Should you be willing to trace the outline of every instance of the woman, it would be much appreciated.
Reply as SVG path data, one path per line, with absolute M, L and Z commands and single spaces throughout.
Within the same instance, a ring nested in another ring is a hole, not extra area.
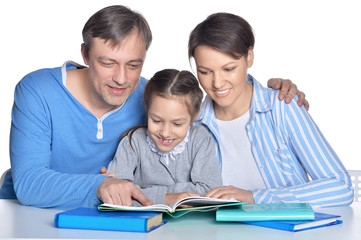
M 314 206 L 324 206 L 347 205 L 352 204 L 353 192 L 350 179 L 343 165 L 305 109 L 297 106 L 295 99 L 289 105 L 277 98 L 278 91 L 265 88 L 251 76 L 247 72 L 253 63 L 254 55 L 253 49 L 255 40 L 251 26 L 241 17 L 227 13 L 217 13 L 210 16 L 196 27 L 191 33 L 189 41 L 189 58 L 194 58 L 196 64 L 198 79 L 207 96 L 202 105 L 198 119 L 203 125 L 207 126 L 217 144 L 217 155 L 222 167 L 222 172 L 224 187 L 212 189 L 206 196 L 220 198 L 233 198 L 250 203 L 302 202 L 308 202 Z

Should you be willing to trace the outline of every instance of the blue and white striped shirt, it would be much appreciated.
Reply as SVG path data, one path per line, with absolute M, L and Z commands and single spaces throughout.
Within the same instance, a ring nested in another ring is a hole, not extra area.
M 324 137 L 304 107 L 298 107 L 296 98 L 289 104 L 279 100 L 278 95 L 279 91 L 265 88 L 250 75 L 248 75 L 248 81 L 253 83 L 254 88 L 250 112 L 251 118 L 247 126 L 247 133 L 253 155 L 265 185 L 267 189 L 252 189 L 255 203 L 302 202 L 309 202 L 313 207 L 340 206 L 352 204 L 354 194 L 349 175 L 338 157 Z M 220 136 L 213 107 L 213 101 L 208 95 L 202 104 L 197 121 L 207 126 L 217 144 L 217 156 L 221 165 L 222 157 L 219 144 Z

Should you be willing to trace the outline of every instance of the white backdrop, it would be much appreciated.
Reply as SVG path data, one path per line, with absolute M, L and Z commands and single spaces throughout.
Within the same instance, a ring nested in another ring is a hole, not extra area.
M 157 71 L 166 68 L 191 69 L 187 57 L 187 42 L 190 31 L 209 14 L 221 11 L 231 12 L 242 16 L 253 26 L 256 38 L 255 51 L 255 62 L 249 72 L 265 85 L 267 80 L 272 77 L 290 78 L 299 88 L 305 92 L 311 105 L 310 113 L 345 165 L 347 169 L 361 169 L 360 145 L 361 127 L 361 114 L 357 114 L 361 79 L 361 22 L 360 5 L 358 0 L 323 0 L 306 0 L 300 1 L 278 0 L 226 0 L 206 1 L 128 0 L 66 0 L 58 1 L 36 0 L 13 0 L 0 2 L 0 73 L 2 84 L 0 98 L 1 120 L 0 173 L 10 167 L 8 146 L 14 86 L 26 73 L 40 68 L 60 66 L 65 60 L 73 60 L 83 64 L 80 53 L 81 31 L 86 21 L 93 13 L 106 6 L 116 4 L 123 4 L 143 14 L 150 24 L 153 34 L 153 42 L 148 52 L 142 75 L 148 78 Z

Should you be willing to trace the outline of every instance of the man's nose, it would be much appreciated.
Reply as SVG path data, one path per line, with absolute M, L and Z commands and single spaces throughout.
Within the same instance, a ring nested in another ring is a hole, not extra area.
M 116 67 L 113 73 L 113 78 L 111 79 L 119 85 L 122 85 L 127 82 L 127 77 L 126 68 L 123 66 L 120 66 Z

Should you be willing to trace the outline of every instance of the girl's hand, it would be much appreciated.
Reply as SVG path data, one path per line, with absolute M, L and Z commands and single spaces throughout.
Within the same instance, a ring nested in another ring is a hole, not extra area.
M 225 186 L 212 189 L 212 190 L 205 195 L 205 197 L 215 198 L 224 199 L 235 199 L 241 202 L 246 202 L 250 204 L 254 204 L 254 200 L 252 192 L 248 190 L 240 189 L 236 187 L 229 185 L 231 186 Z
M 171 205 L 180 200 L 181 199 L 188 197 L 198 197 L 201 195 L 199 194 L 188 192 L 182 192 L 180 193 L 168 193 L 166 194 L 165 203 L 167 205 Z
M 107 168 L 106 167 L 102 167 L 100 170 L 100 174 L 106 176 L 116 177 L 115 176 L 115 174 L 113 173 L 107 173 Z

